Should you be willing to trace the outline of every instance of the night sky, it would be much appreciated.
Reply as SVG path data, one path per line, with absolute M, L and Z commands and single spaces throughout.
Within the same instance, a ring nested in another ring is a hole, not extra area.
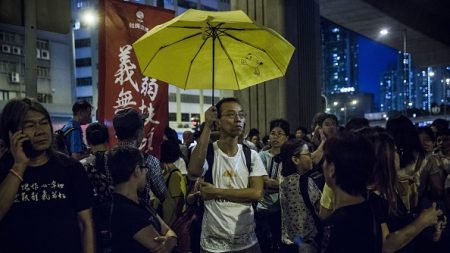
M 390 65 L 395 67 L 398 60 L 397 50 L 377 42 L 371 40 L 365 37 L 360 36 L 358 37 L 359 51 L 358 64 L 359 70 L 358 83 L 361 92 L 373 93 L 376 106 L 380 104 L 380 92 L 379 88 L 380 78 Z

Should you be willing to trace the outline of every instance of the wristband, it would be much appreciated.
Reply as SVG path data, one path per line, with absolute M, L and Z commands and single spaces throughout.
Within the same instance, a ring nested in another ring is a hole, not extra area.
M 11 169 L 8 171 L 15 176 L 22 182 L 23 182 L 23 177 L 18 174 L 15 170 Z

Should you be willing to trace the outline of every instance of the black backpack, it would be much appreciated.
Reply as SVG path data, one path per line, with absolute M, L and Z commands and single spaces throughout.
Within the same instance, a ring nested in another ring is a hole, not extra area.
M 209 183 L 213 183 L 212 172 L 213 165 L 214 161 L 214 150 L 213 143 L 209 143 L 206 156 L 206 160 L 208 164 L 208 169 L 205 174 L 204 177 L 204 181 Z M 246 165 L 250 175 L 251 171 L 252 173 L 251 154 L 251 149 L 247 146 L 246 145 L 242 144 Z
M 61 152 L 68 154 L 70 154 L 69 149 L 69 143 L 67 143 L 66 137 L 76 128 L 70 127 L 64 130 L 65 126 L 62 127 L 62 128 L 55 131 L 54 134 L 54 144 L 56 149 Z

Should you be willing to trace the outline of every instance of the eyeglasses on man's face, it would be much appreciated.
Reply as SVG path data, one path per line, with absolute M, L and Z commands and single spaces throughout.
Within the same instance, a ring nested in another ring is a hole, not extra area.
M 279 137 L 286 136 L 286 135 L 284 132 L 280 132 L 272 131 L 271 130 L 270 135 L 274 137 Z
M 242 111 L 238 112 L 234 111 L 227 111 L 222 113 L 222 117 L 232 118 L 236 118 L 237 115 L 240 118 L 244 118 L 248 115 L 246 113 Z

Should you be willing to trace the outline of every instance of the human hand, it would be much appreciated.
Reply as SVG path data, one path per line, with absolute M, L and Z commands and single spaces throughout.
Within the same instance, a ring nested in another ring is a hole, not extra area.
M 217 110 L 215 106 L 212 106 L 206 110 L 205 115 L 205 126 L 211 128 L 213 127 L 214 123 L 217 119 Z
M 439 241 L 441 239 L 442 233 L 445 229 L 447 224 L 447 217 L 443 215 L 442 215 L 438 222 L 436 223 L 435 227 L 435 231 L 432 237 L 432 241 L 435 242 Z
M 153 239 L 161 245 L 157 250 L 153 251 L 156 253 L 160 253 L 171 252 L 173 248 L 175 248 L 177 244 L 177 238 L 173 236 L 158 236 Z
M 215 199 L 216 197 L 217 192 L 218 188 L 217 188 L 212 184 L 205 182 L 199 182 L 199 186 L 200 194 L 203 200 L 208 200 Z
M 431 207 L 424 210 L 420 213 L 419 218 L 420 220 L 426 227 L 437 224 L 439 220 L 439 216 L 442 215 L 442 210 L 438 209 L 436 204 L 437 203 L 433 202 Z
M 25 168 L 28 164 L 30 160 L 25 154 L 24 150 L 23 149 L 23 143 L 28 140 L 29 142 L 29 137 L 21 131 L 18 131 L 13 134 L 13 133 L 9 132 L 10 146 L 10 151 L 14 159 L 15 163 L 21 165 Z

